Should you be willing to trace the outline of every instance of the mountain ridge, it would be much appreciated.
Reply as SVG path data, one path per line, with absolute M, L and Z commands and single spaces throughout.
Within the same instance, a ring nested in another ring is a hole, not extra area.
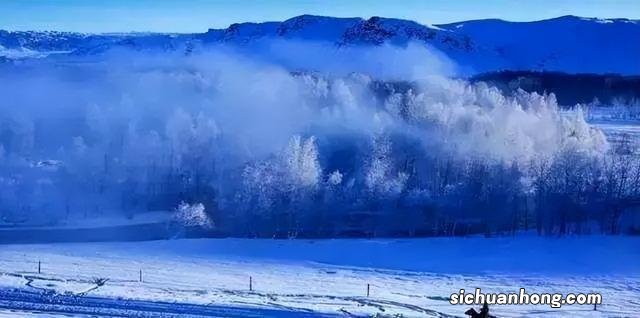
M 96 55 L 118 47 L 136 50 L 158 50 L 191 52 L 195 49 L 205 50 L 211 45 L 219 44 L 243 46 L 274 39 L 323 42 L 339 47 L 388 45 L 402 47 L 415 43 L 432 47 L 442 52 L 470 74 L 506 70 L 555 71 L 571 73 L 613 73 L 627 75 L 640 75 L 640 63 L 637 58 L 640 54 L 640 41 L 633 40 L 640 38 L 640 24 L 638 20 L 620 18 L 604 19 L 567 16 L 529 22 L 514 22 L 497 19 L 472 20 L 443 24 L 430 25 L 408 20 L 373 16 L 367 19 L 358 17 L 342 18 L 314 15 L 300 15 L 283 21 L 235 23 L 224 29 L 210 29 L 202 33 L 148 33 L 144 32 L 99 34 L 51 31 L 0 31 L 0 56 L 8 60 L 50 56 L 53 51 L 56 56 L 73 55 Z
M 83 35 L 106 36 L 139 35 L 167 34 L 178 35 L 188 35 L 201 34 L 213 30 L 225 30 L 231 26 L 237 24 L 252 24 L 277 23 L 281 23 L 298 18 L 302 17 L 325 18 L 335 20 L 366 20 L 372 18 L 382 18 L 379 16 L 372 16 L 368 18 L 362 17 L 338 17 L 310 14 L 303 14 L 281 21 L 274 20 L 257 22 L 253 21 L 238 22 L 230 24 L 227 28 L 209 28 L 200 32 L 168 32 L 146 31 L 100 32 L 61 31 L 53 30 L 18 30 L 0 29 L 0 32 L 19 33 L 53 33 Z M 537 20 L 525 21 L 514 21 L 497 18 L 489 18 L 465 20 L 443 23 L 432 24 L 420 22 L 408 19 L 381 17 L 387 19 L 391 19 L 414 22 L 427 27 L 438 27 L 473 22 L 489 21 L 519 24 L 536 23 L 554 20 L 571 19 L 577 19 L 605 23 L 610 22 L 640 23 L 640 19 L 618 18 L 606 18 L 590 17 L 570 15 L 561 16 Z

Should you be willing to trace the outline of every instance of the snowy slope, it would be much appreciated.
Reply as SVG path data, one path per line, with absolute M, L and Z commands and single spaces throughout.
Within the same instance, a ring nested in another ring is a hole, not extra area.
M 499 20 L 479 20 L 432 26 L 424 25 L 408 20 L 374 17 L 368 19 L 354 18 L 339 18 L 303 15 L 282 22 L 244 23 L 233 24 L 225 29 L 214 29 L 198 34 L 113 34 L 95 35 L 55 32 L 14 32 L 0 31 L 0 56 L 12 58 L 41 57 L 50 52 L 70 52 L 82 55 L 99 53 L 116 48 L 143 50 L 175 51 L 189 53 L 195 48 L 206 49 L 206 45 L 217 44 L 245 45 L 260 41 L 269 41 L 275 39 L 303 41 L 317 41 L 331 44 L 338 48 L 345 46 L 377 46 L 385 44 L 403 47 L 413 42 L 434 47 L 448 56 L 458 64 L 465 75 L 506 69 L 515 70 L 539 70 L 575 73 L 605 73 L 640 74 L 640 40 L 640 23 L 634 20 L 620 19 L 601 20 L 569 16 L 534 22 L 510 22 Z
M 0 302 L 0 310 L 42 308 L 36 299 L 26 304 L 6 299 L 26 300 L 39 297 L 33 293 L 49 295 L 45 300 L 61 304 L 72 301 L 88 310 L 144 310 L 155 305 L 155 310 L 175 311 L 190 307 L 194 312 L 229 309 L 229 317 L 234 317 L 235 308 L 247 308 L 254 316 L 277 317 L 295 317 L 317 312 L 342 316 L 387 315 L 401 314 L 405 317 L 461 317 L 467 306 L 452 306 L 446 298 L 463 287 L 467 290 L 479 287 L 486 292 L 512 292 L 523 286 L 530 292 L 601 292 L 604 302 L 595 313 L 590 306 L 566 306 L 555 309 L 545 305 L 494 306 L 492 312 L 499 317 L 632 317 L 640 308 L 638 302 L 640 277 L 638 239 L 629 237 L 588 237 L 559 239 L 532 237 L 495 239 L 475 238 L 399 240 L 327 240 L 321 241 L 289 240 L 204 239 L 125 243 L 96 243 L 29 245 L 6 245 L 0 248 Z M 105 285 L 96 286 L 94 278 L 109 278 Z M 37 261 L 41 261 L 41 273 L 37 273 Z M 370 284 L 370 297 L 366 296 L 366 285 Z M 279 314 L 265 310 L 283 310 Z M 120 316 L 133 314 L 119 311 Z M 249 290 L 250 275 L 253 289 Z M 144 277 L 140 283 L 140 269 Z M 200 307 L 185 304 L 208 305 Z

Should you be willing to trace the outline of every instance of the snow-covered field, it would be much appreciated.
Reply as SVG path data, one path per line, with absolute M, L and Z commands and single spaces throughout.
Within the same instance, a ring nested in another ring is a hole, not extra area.
M 613 145 L 617 145 L 624 142 L 634 153 L 638 153 L 640 146 L 640 121 L 637 117 L 629 116 L 629 113 L 638 111 L 636 107 L 620 107 L 611 106 L 607 107 L 597 107 L 589 111 L 587 118 L 589 124 L 596 128 L 601 129 L 609 142 Z
M 91 243 L 0 246 L 0 309 L 0 316 L 40 315 L 43 310 L 66 316 L 105 315 L 146 317 L 151 316 L 171 316 L 262 317 L 335 316 L 402 315 L 410 317 L 463 317 L 467 306 L 449 305 L 448 296 L 462 288 L 470 291 L 479 286 L 485 292 L 514 292 L 523 286 L 529 292 L 602 293 L 603 303 L 595 312 L 591 306 L 565 306 L 556 310 L 545 305 L 509 306 L 492 306 L 492 313 L 500 317 L 635 317 L 640 309 L 640 237 L 595 237 L 563 238 L 564 239 L 529 237 L 505 238 L 440 238 L 405 240 L 281 240 L 209 239 L 114 243 Z M 96 286 L 96 278 L 108 279 L 103 286 Z M 367 298 L 367 283 L 371 292 Z M 37 262 L 41 261 L 41 274 Z
M 601 129 L 605 134 L 609 142 L 613 144 L 627 143 L 629 147 L 637 153 L 640 143 L 640 122 L 638 121 L 608 120 L 601 120 L 599 121 L 595 121 L 591 123 L 594 127 Z

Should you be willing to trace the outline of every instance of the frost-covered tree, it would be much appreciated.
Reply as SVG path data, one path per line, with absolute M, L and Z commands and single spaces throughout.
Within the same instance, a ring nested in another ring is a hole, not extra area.
M 408 177 L 406 173 L 398 171 L 394 165 L 391 149 L 391 143 L 387 136 L 378 136 L 373 141 L 373 149 L 367 167 L 365 178 L 365 184 L 373 196 L 380 196 L 384 197 L 397 195 L 403 191 Z
M 297 189 L 314 189 L 319 183 L 322 171 L 318 159 L 318 151 L 315 140 L 313 136 L 303 140 L 300 136 L 293 136 L 290 140 L 288 145 L 284 151 L 281 159 L 285 177 L 285 183 L 289 185 L 294 192 Z

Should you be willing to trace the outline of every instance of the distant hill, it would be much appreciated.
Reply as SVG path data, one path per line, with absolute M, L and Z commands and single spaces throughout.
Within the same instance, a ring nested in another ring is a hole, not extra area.
M 464 74 L 469 75 L 506 70 L 519 71 L 550 71 L 554 72 L 640 75 L 640 21 L 624 19 L 599 19 L 568 16 L 533 22 L 511 22 L 493 19 L 469 21 L 438 25 L 425 25 L 412 21 L 380 17 L 364 18 L 339 18 L 307 15 L 303 15 L 280 22 L 248 23 L 233 24 L 225 29 L 210 29 L 204 33 L 188 34 L 156 34 L 142 33 L 120 34 L 90 34 L 55 32 L 16 32 L 0 31 L 0 56 L 6 60 L 42 57 L 54 55 L 85 55 L 98 54 L 116 48 L 127 48 L 137 50 L 155 50 L 191 52 L 195 50 L 206 50 L 208 45 L 222 43 L 243 46 L 259 40 L 280 39 L 329 42 L 338 48 L 348 46 L 377 46 L 385 44 L 402 47 L 412 42 L 428 45 L 437 48 L 458 64 Z

